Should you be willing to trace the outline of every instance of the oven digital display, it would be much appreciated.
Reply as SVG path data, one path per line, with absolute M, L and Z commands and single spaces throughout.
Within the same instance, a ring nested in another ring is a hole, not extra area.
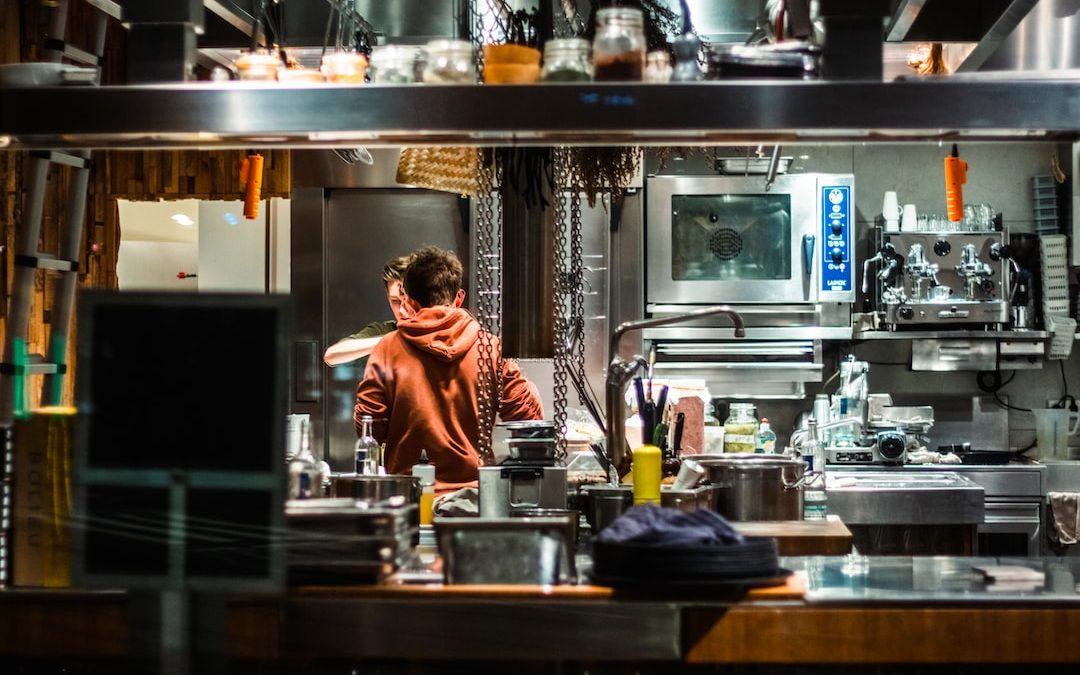
M 671 272 L 673 280 L 698 281 L 742 280 L 787 280 L 792 278 L 791 196 L 787 194 L 724 194 L 720 195 L 674 195 L 671 200 L 672 208 Z

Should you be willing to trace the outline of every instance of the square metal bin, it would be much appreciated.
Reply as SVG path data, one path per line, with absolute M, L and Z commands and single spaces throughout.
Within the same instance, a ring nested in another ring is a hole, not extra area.
M 473 518 L 436 518 L 434 524 L 442 557 L 445 582 L 449 584 L 488 584 L 553 585 L 573 583 L 576 579 L 574 542 L 577 526 L 576 513 L 562 517 Z

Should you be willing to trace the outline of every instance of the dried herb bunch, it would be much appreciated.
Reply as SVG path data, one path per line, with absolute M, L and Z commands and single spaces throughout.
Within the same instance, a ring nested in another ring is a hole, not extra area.
M 629 186 L 639 167 L 641 159 L 641 152 L 636 147 L 590 147 L 586 148 L 569 148 L 569 160 L 573 175 L 573 181 L 577 183 L 576 187 L 585 193 L 590 207 L 595 207 L 598 196 L 608 192 L 620 192 Z

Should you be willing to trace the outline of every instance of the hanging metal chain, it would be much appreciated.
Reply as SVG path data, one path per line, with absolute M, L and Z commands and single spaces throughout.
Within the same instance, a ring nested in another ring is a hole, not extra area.
M 482 328 L 478 337 L 479 360 L 477 389 L 479 435 L 478 450 L 482 464 L 489 465 L 495 463 L 492 445 L 492 432 L 501 399 L 502 375 L 502 362 L 501 351 L 497 345 L 497 337 L 501 329 L 502 205 L 495 192 L 499 182 L 498 168 L 494 163 L 494 152 L 480 148 L 478 152 L 478 207 L 476 227 L 476 270 L 477 316 Z
M 585 382 L 584 285 L 582 207 L 582 192 L 583 182 L 573 151 L 568 148 L 557 148 L 554 155 L 556 192 L 555 262 L 556 268 L 555 324 L 556 334 L 554 379 L 555 383 L 554 397 L 556 429 L 561 429 L 567 417 L 567 380 L 571 373 L 577 374 L 581 381 Z M 564 437 L 560 446 L 565 448 Z M 565 204 L 569 198 L 569 211 Z
M 554 321 L 553 417 L 558 441 L 558 453 L 562 458 L 566 455 L 567 379 L 572 366 L 568 341 L 572 327 L 568 315 L 570 307 L 568 291 L 570 287 L 569 280 L 570 271 L 567 259 L 567 236 L 566 189 L 570 180 L 567 148 L 554 148 L 553 155 L 554 181 L 552 198 L 555 206 L 553 239 L 554 293 L 553 303 Z
M 585 374 L 585 344 L 584 277 L 582 194 L 579 189 L 573 189 L 570 198 L 570 278 L 572 286 L 568 291 L 570 295 L 570 327 L 575 333 L 573 342 L 575 349 L 569 357 L 581 382 L 587 382 Z M 579 402 L 584 406 L 584 401 Z

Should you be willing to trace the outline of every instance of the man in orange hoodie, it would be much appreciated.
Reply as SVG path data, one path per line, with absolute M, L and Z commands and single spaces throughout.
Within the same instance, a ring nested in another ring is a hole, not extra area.
M 402 285 L 414 315 L 398 322 L 396 330 L 386 335 L 373 350 L 357 392 L 354 421 L 359 435 L 362 415 L 373 416 L 375 438 L 386 443 L 385 465 L 388 473 L 407 474 L 425 449 L 436 470 L 436 490 L 443 491 L 476 484 L 480 462 L 478 400 L 479 340 L 482 329 L 476 320 L 460 306 L 464 298 L 462 265 L 453 252 L 427 246 L 413 253 Z M 498 406 L 500 418 L 505 421 L 543 419 L 543 411 L 538 390 L 524 376 L 513 361 L 503 360 Z M 499 341 L 492 337 L 496 362 L 499 356 Z

